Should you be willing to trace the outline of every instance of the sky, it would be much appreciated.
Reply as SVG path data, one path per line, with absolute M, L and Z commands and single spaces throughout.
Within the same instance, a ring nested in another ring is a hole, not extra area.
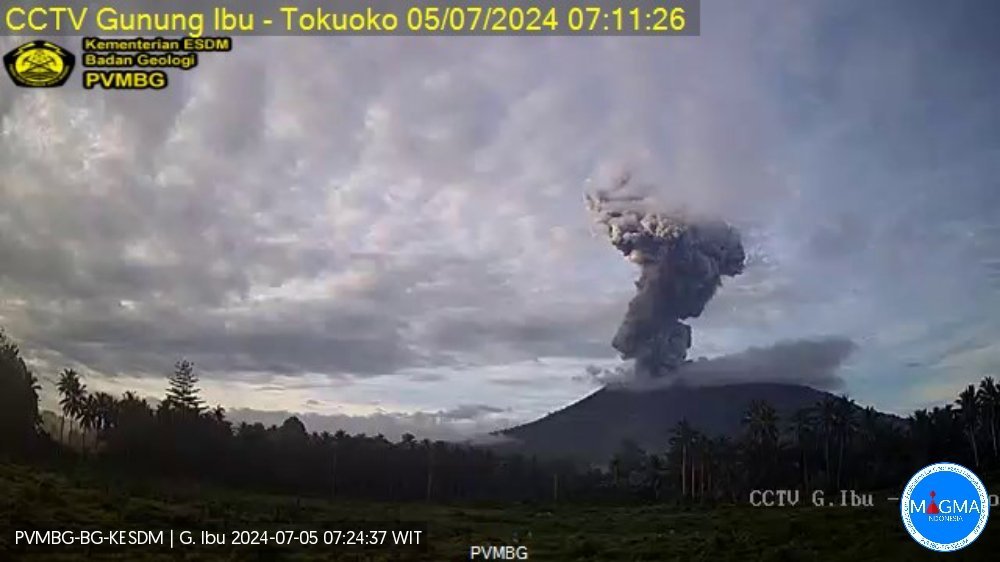
M 53 408 L 52 382 L 63 367 L 79 369 L 91 389 L 159 396 L 175 361 L 194 361 L 208 403 L 225 405 L 236 418 L 274 420 L 298 412 L 312 428 L 440 436 L 467 435 L 540 417 L 594 391 L 599 383 L 581 373 L 620 364 L 609 342 L 630 300 L 637 271 L 592 226 L 582 196 L 627 169 L 665 204 L 711 213 L 741 227 L 750 258 L 746 274 L 728 281 L 693 326 L 692 356 L 713 357 L 802 338 L 845 337 L 857 346 L 838 374 L 854 399 L 897 414 L 951 400 L 963 386 L 1000 371 L 1000 77 L 1000 9 L 988 2 L 715 0 L 704 3 L 700 37 L 625 38 L 236 38 L 232 53 L 203 55 L 197 69 L 171 72 L 169 89 L 158 92 L 84 91 L 76 77 L 61 90 L 22 90 L 0 83 L 0 325 L 18 342 L 44 385 L 43 403 Z M 25 39 L 0 38 L 4 52 Z

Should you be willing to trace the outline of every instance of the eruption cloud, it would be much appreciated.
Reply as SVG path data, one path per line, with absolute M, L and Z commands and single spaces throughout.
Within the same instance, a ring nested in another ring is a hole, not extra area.
M 703 358 L 688 362 L 680 368 L 672 378 L 636 379 L 632 367 L 622 364 L 608 369 L 590 365 L 578 380 L 629 391 L 644 391 L 670 387 L 679 383 L 690 386 L 705 387 L 750 383 L 770 383 L 804 385 L 820 390 L 833 391 L 842 389 L 846 383 L 836 372 L 858 347 L 851 339 L 835 336 L 820 338 L 781 341 L 766 347 L 753 347 L 739 352 L 707 359 Z
M 630 303 L 622 323 L 612 341 L 612 345 L 626 359 L 635 359 L 635 372 L 640 376 L 659 377 L 672 373 L 685 363 L 691 343 L 691 328 L 680 320 L 699 317 L 721 284 L 723 276 L 736 276 L 743 272 L 746 257 L 739 232 L 724 221 L 708 219 L 694 219 L 680 211 L 666 212 L 650 209 L 647 198 L 629 192 L 630 175 L 625 175 L 609 190 L 601 190 L 586 196 L 587 205 L 596 222 L 604 228 L 612 244 L 628 259 L 640 267 L 641 273 L 636 285 L 637 293 Z

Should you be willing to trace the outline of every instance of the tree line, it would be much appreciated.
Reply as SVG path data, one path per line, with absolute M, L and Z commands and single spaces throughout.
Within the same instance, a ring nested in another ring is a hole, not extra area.
M 951 404 L 915 411 L 906 419 L 879 413 L 873 407 L 861 408 L 849 396 L 829 396 L 811 406 L 794 411 L 782 419 L 772 405 L 762 401 L 751 402 L 742 419 L 742 432 L 736 436 L 709 436 L 683 420 L 671 429 L 664 451 L 645 451 L 632 442 L 625 442 L 609 464 L 614 488 L 627 490 L 631 495 L 656 499 L 666 497 L 705 501 L 741 501 L 753 489 L 852 490 L 898 489 L 920 468 L 936 462 L 955 462 L 971 468 L 981 475 L 992 474 L 1000 468 L 997 433 L 1000 428 L 1000 388 L 992 377 L 986 377 L 977 385 L 968 385 Z
M 884 415 L 871 408 L 860 408 L 848 396 L 830 397 L 784 418 L 767 402 L 752 402 L 743 418 L 742 429 L 736 436 L 708 436 L 684 421 L 663 430 L 663 444 L 655 450 L 646 450 L 627 440 L 605 466 L 585 466 L 566 460 L 541 459 L 507 450 L 428 440 L 407 433 L 394 443 L 382 435 L 309 432 L 294 415 L 279 426 L 230 422 L 223 407 L 208 408 L 202 399 L 193 363 L 181 360 L 169 376 L 164 397 L 154 404 L 130 391 L 118 397 L 105 392 L 90 392 L 81 375 L 68 368 L 57 377 L 61 418 L 52 436 L 42 431 L 37 380 L 22 359 L 17 346 L 0 331 L 0 456 L 29 458 L 33 451 L 45 450 L 111 469 L 170 478 L 199 480 L 248 489 L 322 497 L 400 501 L 640 501 L 743 502 L 750 490 L 763 488 L 836 489 L 898 488 L 922 465 L 948 460 L 982 470 L 1000 468 L 997 435 L 1000 423 L 1000 389 L 990 376 L 962 391 L 953 404 L 915 412 L 905 419 Z
M 191 362 L 179 361 L 168 378 L 164 398 L 153 403 L 131 391 L 117 397 L 102 391 L 91 391 L 81 375 L 73 369 L 62 370 L 56 383 L 61 416 L 51 436 L 44 433 L 38 411 L 38 381 L 21 359 L 17 346 L 0 332 L 0 413 L 0 435 L 10 438 L 0 444 L 5 456 L 28 457 L 31 450 L 56 450 L 63 456 L 71 455 L 94 466 L 143 475 L 210 482 L 247 489 L 321 497 L 402 501 L 529 500 L 553 497 L 566 498 L 593 486 L 586 471 L 577 471 L 571 463 L 513 454 L 501 454 L 491 449 L 441 441 L 420 440 L 407 432 L 396 443 L 381 435 L 308 432 L 301 421 L 292 415 L 279 426 L 230 422 L 223 407 L 207 408 L 198 387 L 198 377 Z

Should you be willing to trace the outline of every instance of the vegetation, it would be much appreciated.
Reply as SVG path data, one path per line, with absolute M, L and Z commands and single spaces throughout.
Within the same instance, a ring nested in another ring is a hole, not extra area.
M 297 560 L 434 561 L 467 560 L 471 544 L 523 544 L 529 546 L 530 560 L 553 561 L 765 562 L 847 560 L 916 562 L 941 558 L 913 542 L 899 523 L 897 506 L 888 502 L 864 509 L 833 507 L 753 508 L 747 505 L 681 506 L 667 502 L 630 504 L 526 503 L 481 504 L 399 503 L 312 500 L 283 495 L 240 492 L 206 486 L 118 481 L 110 485 L 106 476 L 90 478 L 78 473 L 54 473 L 0 464 L 0 527 L 7 529 L 191 529 L 217 531 L 225 529 L 314 527 L 325 521 L 418 522 L 428 530 L 424 548 L 373 549 L 347 548 L 235 548 L 231 546 L 170 551 L 146 546 L 97 549 L 87 554 L 86 560 L 170 561 L 177 560 Z M 79 560 L 72 550 L 15 548 L 10 534 L 0 532 L 0 560 L 38 561 Z M 993 561 L 1000 544 L 1000 533 L 985 532 L 970 548 L 950 557 L 965 561 Z
M 513 533 L 534 533 L 533 547 L 558 559 L 737 559 L 749 559 L 812 560 L 842 537 L 852 537 L 887 559 L 920 557 L 919 548 L 905 538 L 888 501 L 867 510 L 753 510 L 746 500 L 753 489 L 882 490 L 893 496 L 910 475 L 927 463 L 948 460 L 968 465 L 983 474 L 995 474 L 1000 467 L 997 439 L 1000 399 L 996 381 L 989 377 L 963 391 L 953 404 L 916 412 L 904 420 L 859 407 L 848 396 L 830 397 L 783 420 L 767 402 L 753 402 L 744 417 L 741 435 L 707 436 L 685 421 L 664 430 L 663 449 L 649 452 L 627 441 L 605 467 L 590 467 L 457 444 L 419 440 L 408 434 L 395 443 L 381 436 L 311 433 L 293 416 L 279 426 L 229 423 L 222 408 L 206 409 L 199 392 L 193 363 L 180 361 L 169 379 L 165 398 L 153 404 L 129 391 L 119 398 L 103 392 L 90 392 L 78 373 L 67 368 L 57 380 L 62 418 L 48 434 L 40 428 L 38 384 L 13 343 L 0 333 L 0 453 L 7 459 L 56 464 L 64 475 L 30 473 L 16 465 L 0 464 L 0 524 L 6 528 L 49 528 L 114 522 L 146 528 L 177 521 L 196 529 L 234 528 L 245 522 L 295 523 L 340 520 L 427 521 L 442 542 L 433 544 L 449 557 L 478 542 L 509 543 Z M 90 483 L 77 481 L 81 471 L 103 475 Z M 137 489 L 124 483 L 161 483 Z M 188 495 L 175 491 L 184 482 Z
M 0 458 L 13 454 L 26 454 L 34 444 L 40 419 L 38 407 L 38 394 L 39 386 L 37 380 L 21 358 L 18 346 L 9 339 L 4 332 L 0 329 Z

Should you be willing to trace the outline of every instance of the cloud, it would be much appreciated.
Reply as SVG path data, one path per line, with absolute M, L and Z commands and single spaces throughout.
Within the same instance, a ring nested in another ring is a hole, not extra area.
M 764 382 L 802 384 L 823 390 L 835 390 L 843 388 L 844 380 L 837 374 L 837 370 L 857 348 L 856 343 L 844 338 L 828 338 L 820 340 L 783 341 L 764 348 L 751 348 L 741 352 L 714 358 L 697 360 L 681 369 L 680 375 L 683 380 L 691 384 L 707 386 L 724 384 L 750 382 Z
M 753 347 L 736 353 L 710 358 L 701 357 L 682 366 L 677 372 L 675 377 L 666 377 L 661 381 L 637 380 L 630 363 L 607 368 L 590 365 L 578 379 L 591 381 L 596 384 L 621 386 L 639 390 L 680 383 L 701 386 L 710 386 L 757 382 L 800 384 L 823 390 L 836 390 L 844 388 L 845 382 L 836 372 L 857 348 L 855 343 L 845 338 L 831 337 L 815 340 L 782 341 L 767 347 Z
M 463 404 L 449 410 L 438 413 L 443 419 L 450 420 L 472 420 L 504 412 L 504 409 L 482 404 Z
M 327 405 L 410 401 L 400 411 L 440 411 L 485 402 L 499 388 L 517 390 L 510 400 L 530 404 L 531 416 L 578 398 L 583 384 L 550 360 L 604 365 L 616 359 L 609 344 L 636 272 L 590 230 L 581 194 L 627 165 L 663 201 L 720 216 L 740 227 L 750 260 L 746 273 L 725 286 L 693 325 L 693 355 L 719 356 L 789 340 L 844 334 L 859 346 L 841 372 L 852 392 L 879 404 L 902 400 L 897 389 L 978 375 L 966 371 L 1000 366 L 1000 359 L 981 342 L 996 341 L 1000 321 L 986 313 L 998 307 L 1000 124 L 993 6 L 943 13 L 897 2 L 820 4 L 784 1 L 704 4 L 702 36 L 663 42 L 639 38 L 236 38 L 231 54 L 205 54 L 195 70 L 172 73 L 170 88 L 154 93 L 84 91 L 78 84 L 52 91 L 4 90 L 0 113 L 0 321 L 48 374 L 68 365 L 129 382 L 163 376 L 179 357 L 192 357 L 220 397 L 250 381 L 317 380 L 312 389 L 247 405 L 297 412 L 310 397 Z M 967 361 L 944 356 L 964 345 L 984 347 Z M 878 336 L 901 326 L 921 326 L 888 343 Z M 493 379 L 534 382 L 520 387 L 493 383 Z M 0 47 L 11 48 L 19 38 L 1 38 Z
M 184 355 L 213 373 L 258 371 L 279 374 L 318 372 L 372 377 L 416 367 L 500 363 L 542 356 L 608 357 L 605 339 L 621 294 L 565 290 L 568 284 L 586 287 L 573 268 L 601 251 L 593 245 L 579 197 L 585 183 L 604 164 L 637 147 L 647 151 L 659 126 L 673 122 L 705 134 L 696 144 L 706 151 L 742 153 L 758 145 L 747 137 L 716 146 L 734 113 L 719 116 L 703 94 L 718 95 L 740 65 L 724 57 L 737 47 L 733 39 L 708 48 L 717 71 L 678 85 L 655 79 L 640 69 L 662 65 L 640 43 L 605 40 L 572 44 L 561 40 L 483 41 L 455 38 L 324 41 L 286 38 L 239 38 L 232 54 L 205 56 L 196 71 L 176 74 L 169 90 L 131 97 L 77 89 L 13 94 L 5 106 L 0 191 L 17 206 L 0 212 L 0 253 L 5 293 L 27 304 L 2 306 L 2 319 L 30 342 L 105 373 L 157 374 Z M 675 153 L 683 173 L 711 174 L 713 187 L 727 183 L 719 174 L 747 175 Z M 648 123 L 649 92 L 667 87 L 679 101 Z M 678 68 L 705 68 L 688 60 L 684 46 L 668 62 Z M 766 92 L 755 85 L 738 96 L 767 104 Z
M 627 384 L 636 378 L 632 363 L 625 363 L 606 368 L 599 367 L 595 365 L 589 365 L 584 369 L 584 373 L 575 377 L 575 380 L 582 382 L 588 382 L 592 384 L 600 386 L 611 385 L 622 385 Z
M 403 413 L 382 411 L 366 415 L 323 414 L 247 409 L 232 409 L 227 412 L 227 417 L 236 423 L 262 423 L 267 426 L 280 424 L 289 417 L 294 415 L 302 421 L 309 431 L 334 433 L 339 430 L 352 434 L 383 435 L 392 440 L 398 440 L 404 433 L 410 433 L 422 439 L 464 441 L 474 438 L 480 443 L 488 442 L 490 432 L 515 424 L 509 417 L 497 416 L 505 410 L 483 405 L 463 405 L 449 411 Z

